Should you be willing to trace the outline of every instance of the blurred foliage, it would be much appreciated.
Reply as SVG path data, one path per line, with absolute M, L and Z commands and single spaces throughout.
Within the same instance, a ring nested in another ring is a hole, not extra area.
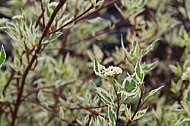
M 156 126 L 165 125 L 188 126 L 190 123 L 190 34 L 190 0 L 97 0 L 9 0 L 0 7 L 0 41 L 1 45 L 0 56 L 0 126 L 7 126 L 78 126 L 82 125 L 101 126 L 116 125 L 121 126 L 126 125 Z M 105 70 L 110 71 L 109 66 L 116 66 L 122 69 L 122 73 L 118 75 L 114 74 L 114 80 L 110 75 L 107 79 L 99 70 Z M 94 63 L 96 68 L 94 73 L 93 69 Z M 100 76 L 101 78 L 95 76 L 95 74 Z

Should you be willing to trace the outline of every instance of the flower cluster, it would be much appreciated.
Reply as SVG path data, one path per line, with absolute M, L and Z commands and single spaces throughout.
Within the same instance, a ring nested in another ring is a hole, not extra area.
M 121 73 L 122 73 L 122 69 L 118 67 L 113 66 L 109 66 L 106 70 L 105 68 L 104 75 L 106 77 L 108 77 L 117 75 Z
M 183 73 L 181 79 L 184 80 L 190 80 L 190 67 L 186 69 L 188 70 L 187 71 Z

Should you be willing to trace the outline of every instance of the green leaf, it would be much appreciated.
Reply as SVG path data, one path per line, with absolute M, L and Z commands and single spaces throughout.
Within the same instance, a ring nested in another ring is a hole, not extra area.
M 187 40 L 188 39 L 188 35 L 186 31 L 183 26 L 180 28 L 179 34 L 181 39 L 183 40 Z
M 147 1 L 148 0 L 140 0 L 138 4 L 139 8 L 141 8 L 145 6 Z
M 147 73 L 153 69 L 154 69 L 158 62 L 159 61 L 156 61 L 150 64 L 143 65 L 142 68 L 145 73 Z
M 5 61 L 6 59 L 6 54 L 4 48 L 4 46 L 2 45 L 0 53 L 0 68 Z
M 187 93 L 187 96 L 186 100 L 190 102 L 190 89 Z
M 95 74 L 101 77 L 103 77 L 103 75 L 105 71 L 106 67 L 105 69 L 105 66 L 104 66 L 100 64 L 99 64 L 98 60 L 94 57 L 94 70 Z
M 131 55 L 129 56 L 133 58 L 131 59 L 133 59 L 139 55 L 139 52 L 140 50 L 138 42 L 135 40 L 134 40 L 132 44 L 132 48 L 129 54 Z
M 98 95 L 104 103 L 105 103 L 109 105 L 110 105 L 114 102 L 113 101 L 109 94 L 105 89 L 98 87 L 95 88 Z
M 140 118 L 145 115 L 146 112 L 148 108 L 141 110 L 137 112 L 133 120 L 136 120 Z
M 181 79 L 180 79 L 176 82 L 178 83 L 174 82 L 173 78 L 171 81 L 171 91 L 174 93 L 178 93 L 180 90 L 183 83 Z
M 59 113 L 61 118 L 64 119 L 65 117 L 64 116 L 64 112 L 62 107 L 60 107 Z
M 190 102 L 186 100 L 182 100 L 184 101 L 181 101 L 181 105 L 182 105 L 184 109 L 188 114 L 190 117 Z
M 127 119 L 130 120 L 131 120 L 132 115 L 131 111 L 131 107 L 128 108 L 126 105 L 125 110 L 125 114 Z
M 135 69 L 135 73 L 137 76 L 140 84 L 142 84 L 144 79 L 144 75 L 145 75 L 143 70 L 142 69 L 141 64 L 140 66 L 140 62 L 139 60 L 136 64 Z
M 176 123 L 172 125 L 176 126 L 180 126 L 183 125 L 181 126 L 185 125 L 185 122 L 187 125 L 190 120 L 190 118 L 188 117 L 180 117 L 182 118 L 178 119 Z
M 172 72 L 177 75 L 180 76 L 182 75 L 182 69 L 180 65 L 178 64 L 180 63 L 176 63 L 176 65 L 174 65 L 170 64 L 169 66 Z
M 160 89 L 164 87 L 165 86 L 162 86 L 149 92 L 146 96 L 144 100 L 144 103 L 146 101 L 152 96 L 157 93 Z
M 108 118 L 112 125 L 113 126 L 115 126 L 116 121 L 115 123 L 116 119 L 116 115 L 114 111 L 111 107 L 108 106 Z
M 156 44 L 159 40 L 158 39 L 156 40 L 150 44 L 147 48 L 141 50 L 141 53 L 142 57 L 143 57 L 149 53 L 151 51 L 152 51 Z
M 45 43 L 50 42 L 55 40 L 61 35 L 63 34 L 60 32 L 56 32 L 47 36 L 43 39 L 43 43 Z
M 125 80 L 124 80 L 122 85 L 123 85 L 124 90 L 129 93 L 134 92 L 137 88 L 137 84 L 131 76 L 127 76 L 129 77 L 125 78 Z

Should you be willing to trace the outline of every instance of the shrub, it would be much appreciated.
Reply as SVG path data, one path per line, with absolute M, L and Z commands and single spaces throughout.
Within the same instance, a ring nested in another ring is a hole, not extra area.
M 57 126 L 61 125 L 76 126 L 84 125 L 97 126 L 121 126 L 140 125 L 144 126 L 161 125 L 177 125 L 188 126 L 190 123 L 190 89 L 189 85 L 190 77 L 190 38 L 189 34 L 190 28 L 190 0 L 167 1 L 163 0 L 158 1 L 152 0 L 58 0 L 22 0 L 18 1 L 14 0 L 9 0 L 4 7 L 0 7 L 0 12 L 1 16 L 0 23 L 1 35 L 0 40 L 2 44 L 0 52 L 0 65 L 1 69 L 0 74 L 1 79 L 0 90 L 0 125 L 5 126 Z

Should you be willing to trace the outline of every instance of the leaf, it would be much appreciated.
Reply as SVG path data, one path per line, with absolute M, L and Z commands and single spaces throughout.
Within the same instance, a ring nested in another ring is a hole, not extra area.
M 56 40 L 59 36 L 63 34 L 64 33 L 58 32 L 56 32 L 47 36 L 43 39 L 43 43 L 51 42 L 52 41 Z
M 137 76 L 140 84 L 142 84 L 144 79 L 144 75 L 145 75 L 143 70 L 142 69 L 141 64 L 140 66 L 140 62 L 139 60 L 136 64 L 135 69 L 135 73 Z
M 135 40 L 134 40 L 132 44 L 132 48 L 129 53 L 131 58 L 133 59 L 139 55 L 139 52 L 140 50 L 138 42 Z
M 148 108 L 148 106 L 146 109 L 138 111 L 135 116 L 133 120 L 136 120 L 142 117 L 142 115 L 143 117 L 146 112 Z
M 159 40 L 158 39 L 156 40 L 150 44 L 147 48 L 141 50 L 141 53 L 142 57 L 143 57 L 149 53 L 151 51 L 152 51 L 156 44 Z
M 125 108 L 125 114 L 127 119 L 130 120 L 131 120 L 132 115 L 131 110 L 131 105 L 128 109 L 127 105 Z
M 182 75 L 182 70 L 180 65 L 178 64 L 180 63 L 176 63 L 176 65 L 174 65 L 170 64 L 169 66 L 172 72 L 177 75 L 180 76 Z
M 181 104 L 186 112 L 188 113 L 188 116 L 190 116 L 190 102 L 186 100 L 182 100 L 184 101 L 181 101 Z
M 111 107 L 108 106 L 108 118 L 112 125 L 113 126 L 115 126 L 116 121 L 115 123 L 116 119 L 116 115 L 114 111 Z
M 106 68 L 104 68 L 106 67 L 100 64 L 99 63 L 95 57 L 94 58 L 94 70 L 95 74 L 101 77 L 103 77 L 103 75 L 105 71 Z
M 40 102 L 43 103 L 45 102 L 45 97 L 42 91 L 40 90 L 38 93 L 37 97 Z
M 130 55 L 129 54 L 124 45 L 123 36 L 121 34 L 121 45 L 123 50 L 125 51 L 126 55 Z
M 164 87 L 165 86 L 162 86 L 149 92 L 146 96 L 144 100 L 144 103 L 146 101 L 152 96 L 157 93 L 160 89 Z
M 0 53 L 0 68 L 5 61 L 6 59 L 6 54 L 4 48 L 4 46 L 2 45 Z
M 180 29 L 179 34 L 181 39 L 183 40 L 187 40 L 188 39 L 188 35 L 184 27 L 182 26 Z
M 103 20 L 101 17 L 94 17 L 96 18 L 88 19 L 87 22 L 94 24 L 99 22 Z
M 141 8 L 145 6 L 147 2 L 147 0 L 140 0 L 138 3 L 139 8 Z
M 142 68 L 145 73 L 147 73 L 153 69 L 154 69 L 158 62 L 159 61 L 156 61 L 150 64 L 143 65 Z
M 102 61 L 104 54 L 100 48 L 101 47 L 96 46 L 98 45 L 93 44 L 93 52 L 96 54 L 94 54 L 98 61 Z
M 129 93 L 131 92 L 135 92 L 133 91 L 136 90 L 137 86 L 137 84 L 133 79 L 131 76 L 127 76 L 129 77 L 125 78 L 125 80 L 124 80 L 122 85 L 123 85 L 124 90 Z
M 64 112 L 62 107 L 60 107 L 59 113 L 61 118 L 64 119 Z
M 104 103 L 105 103 L 109 105 L 110 105 L 114 102 L 113 101 L 109 94 L 105 89 L 98 87 L 95 88 L 98 95 Z
M 190 102 L 190 90 L 188 90 L 186 98 L 186 100 Z
M 180 117 L 182 118 L 178 119 L 176 123 L 172 125 L 177 126 L 179 126 L 184 124 L 185 125 L 184 123 L 186 123 L 190 121 L 190 118 L 188 117 Z

